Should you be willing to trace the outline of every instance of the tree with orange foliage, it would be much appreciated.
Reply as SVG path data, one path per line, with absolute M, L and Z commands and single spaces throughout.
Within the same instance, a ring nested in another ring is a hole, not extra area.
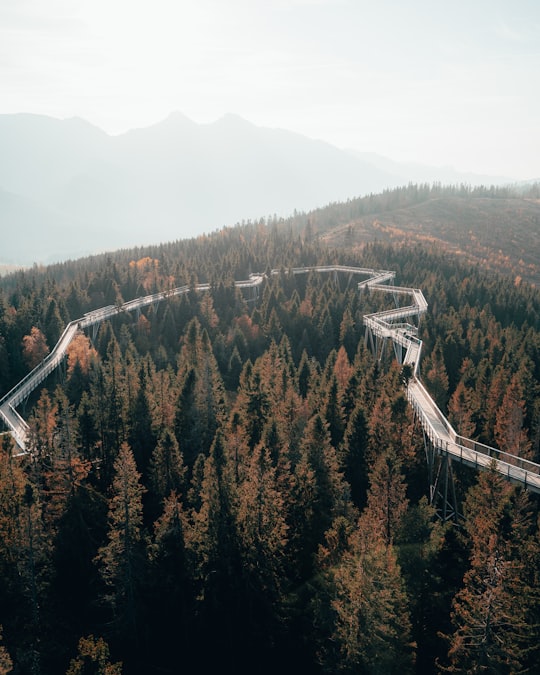
M 83 374 L 87 375 L 93 359 L 97 359 L 98 357 L 97 351 L 92 346 L 88 337 L 82 332 L 78 332 L 73 339 L 67 348 L 68 368 L 68 377 L 72 374 L 75 364 L 78 363 Z
M 106 642 L 100 637 L 96 639 L 91 635 L 87 638 L 81 638 L 78 647 L 78 655 L 71 661 L 66 675 L 121 675 L 122 671 L 122 663 L 118 663 L 112 664 L 109 659 L 110 655 L 109 648 Z
M 456 630 L 450 638 L 449 660 L 451 665 L 448 672 L 467 673 L 503 673 L 534 672 L 525 668 L 531 659 L 531 651 L 538 642 L 538 626 L 534 616 L 539 600 L 535 567 L 538 556 L 538 543 L 533 534 L 534 529 L 530 511 L 531 504 L 527 494 L 504 480 L 494 469 L 479 473 L 477 484 L 469 490 L 464 506 L 465 528 L 471 545 L 470 566 L 463 578 L 463 586 L 454 598 L 452 620 Z
M 50 350 L 47 344 L 45 336 L 39 328 L 33 326 L 29 335 L 24 336 L 22 341 L 23 347 L 23 357 L 30 370 L 36 367 L 46 357 Z
M 531 444 L 529 440 L 527 431 L 524 427 L 525 411 L 524 391 L 517 373 L 512 379 L 504 394 L 501 405 L 497 412 L 494 432 L 496 443 L 500 450 L 516 456 L 531 459 Z
M 0 645 L 0 675 L 8 675 L 12 672 L 13 664 L 9 654 L 4 645 Z M 2 628 L 0 625 L 0 641 L 2 638 Z

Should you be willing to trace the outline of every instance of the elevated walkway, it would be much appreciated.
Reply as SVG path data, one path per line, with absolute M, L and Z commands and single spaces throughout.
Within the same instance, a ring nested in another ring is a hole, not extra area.
M 321 273 L 347 274 L 351 276 L 360 275 L 368 278 L 358 282 L 358 289 L 391 293 L 394 297 L 409 296 L 413 301 L 405 306 L 366 315 L 363 320 L 366 327 L 366 340 L 384 341 L 391 339 L 395 349 L 399 351 L 401 363 L 411 366 L 412 377 L 407 386 L 407 396 L 435 453 L 476 469 L 485 469 L 492 466 L 509 480 L 540 494 L 540 465 L 458 435 L 418 378 L 418 365 L 421 357 L 422 341 L 417 337 L 418 327 L 406 319 L 418 320 L 427 311 L 428 305 L 420 289 L 395 286 L 385 283 L 394 280 L 396 272 L 338 265 L 271 270 L 270 275 L 275 276 L 283 272 L 292 274 Z M 10 431 L 22 454 L 27 451 L 28 437 L 28 425 L 15 408 L 62 363 L 70 343 L 78 331 L 97 324 L 123 312 L 130 312 L 189 292 L 190 286 L 184 285 L 169 290 L 137 298 L 118 305 L 111 305 L 88 312 L 81 318 L 68 324 L 55 347 L 45 359 L 0 400 L 0 416 Z M 265 274 L 252 274 L 248 279 L 235 282 L 235 286 L 242 289 L 256 289 L 267 279 Z M 204 292 L 211 289 L 211 283 L 195 285 L 194 290 Z M 377 344 L 373 343 L 376 353 L 380 350 Z
M 417 415 L 426 436 L 436 453 L 476 469 L 486 469 L 492 467 L 512 482 L 520 484 L 529 490 L 540 493 L 540 465 L 530 461 L 458 435 L 421 382 L 417 375 L 422 345 L 421 341 L 416 335 L 417 330 L 414 325 L 400 323 L 404 318 L 419 317 L 427 311 L 427 303 L 421 291 L 416 289 L 375 284 L 369 285 L 369 279 L 367 283 L 371 289 L 399 295 L 410 295 L 413 299 L 413 304 L 364 316 L 364 324 L 366 328 L 366 339 L 371 334 L 382 340 L 391 339 L 395 345 L 405 349 L 405 355 L 401 362 L 410 366 L 413 376 L 407 386 L 407 399 Z M 378 345 L 373 345 L 375 353 L 379 352 Z

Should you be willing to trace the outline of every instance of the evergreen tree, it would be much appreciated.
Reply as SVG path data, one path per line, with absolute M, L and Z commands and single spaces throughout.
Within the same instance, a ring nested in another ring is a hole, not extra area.
M 291 534 L 295 546 L 299 548 L 299 561 L 304 575 L 312 568 L 313 556 L 322 542 L 324 533 L 330 526 L 334 518 L 338 515 L 352 516 L 353 513 L 347 486 L 340 471 L 335 449 L 331 445 L 327 426 L 320 415 L 314 415 L 306 427 L 300 450 L 300 460 L 295 469 L 295 478 L 293 490 L 292 517 L 293 528 Z
M 474 392 L 464 384 L 461 379 L 456 388 L 449 401 L 448 409 L 449 421 L 454 427 L 457 433 L 467 438 L 473 438 L 476 433 L 476 424 L 474 420 L 475 405 L 474 402 Z
M 142 497 L 145 490 L 141 485 L 132 451 L 127 443 L 123 443 L 114 464 L 114 476 L 109 504 L 107 543 L 100 548 L 96 560 L 107 589 L 105 598 L 112 609 L 115 622 L 121 634 L 128 636 L 134 644 L 139 634 L 138 617 L 138 607 L 144 560 L 144 545 L 142 527 Z
M 430 356 L 426 358 L 423 367 L 427 387 L 440 409 L 445 410 L 448 397 L 449 380 L 444 359 L 443 347 L 441 341 L 437 341 Z
M 122 663 L 111 664 L 110 659 L 109 647 L 102 637 L 96 639 L 92 635 L 87 638 L 81 638 L 78 645 L 78 656 L 71 660 L 68 670 L 65 675 L 122 675 Z
M 351 415 L 345 432 L 344 439 L 340 453 L 340 460 L 344 476 L 351 488 L 351 497 L 354 504 L 359 508 L 363 508 L 367 502 L 368 474 L 367 452 L 368 448 L 368 426 L 363 405 L 360 401 L 356 406 Z
M 0 675 L 9 675 L 12 671 L 13 667 L 13 663 L 9 654 L 6 648 L 3 644 L 0 644 Z M 2 640 L 2 628 L 0 625 L 0 643 Z
M 330 381 L 324 409 L 324 415 L 329 429 L 331 442 L 334 448 L 338 448 L 343 439 L 344 429 L 343 417 L 339 400 L 337 379 L 334 375 Z
M 531 444 L 528 438 L 527 430 L 524 428 L 525 410 L 524 392 L 518 377 L 514 375 L 503 397 L 501 405 L 497 413 L 494 431 L 495 440 L 499 449 L 514 456 L 531 459 Z M 504 460 L 509 462 L 509 457 Z
M 326 595 L 330 606 L 322 609 L 323 621 L 329 633 L 329 639 L 323 642 L 319 655 L 324 671 L 332 673 L 400 674 L 414 672 L 414 647 L 411 636 L 411 625 L 405 588 L 393 546 L 389 545 L 379 535 L 379 526 L 371 520 L 369 513 L 364 515 L 360 520 L 356 531 L 351 535 L 349 545 L 338 563 L 326 571 Z
M 203 632 L 198 638 L 202 640 L 201 648 L 211 640 L 214 645 L 213 653 L 206 653 L 206 657 L 215 668 L 219 662 L 226 669 L 237 659 L 237 641 L 235 637 L 239 619 L 238 610 L 238 587 L 241 577 L 241 568 L 236 529 L 237 497 L 232 471 L 222 436 L 218 432 L 209 454 L 204 463 L 204 473 L 200 493 L 200 509 L 192 512 L 193 528 L 189 544 L 195 559 L 194 576 L 198 589 L 199 606 L 197 610 Z
M 179 494 L 184 493 L 186 468 L 183 461 L 183 457 L 175 437 L 171 431 L 165 430 L 160 439 L 152 454 L 150 472 L 153 491 L 162 501 L 173 492 Z
M 532 537 L 532 526 L 528 502 L 519 491 L 504 480 L 495 470 L 479 473 L 477 485 L 470 489 L 464 507 L 466 528 L 471 547 L 470 566 L 463 579 L 463 587 L 455 596 L 452 619 L 456 630 L 450 638 L 449 658 L 452 672 L 475 673 L 487 672 L 502 673 L 521 672 L 527 663 L 531 646 L 535 644 L 538 634 L 537 626 L 531 623 L 532 607 L 538 606 L 539 596 L 531 566 L 538 545 Z
M 155 523 L 154 530 L 154 539 L 149 551 L 150 569 L 148 593 L 149 597 L 149 613 L 153 618 L 152 625 L 148 626 L 153 651 L 152 660 L 161 664 L 164 669 L 172 667 L 177 663 L 179 650 L 183 653 L 183 662 L 189 662 L 192 648 L 193 624 L 195 605 L 193 582 L 193 553 L 190 547 L 190 523 L 179 497 L 174 491 L 164 499 L 162 513 Z
M 263 625 L 273 618 L 272 614 L 277 611 L 276 606 L 282 602 L 282 591 L 287 534 L 286 513 L 277 480 L 276 470 L 272 464 L 269 451 L 263 447 L 257 446 L 252 454 L 245 478 L 238 491 L 238 502 L 237 521 L 243 566 L 243 573 L 247 587 L 247 598 L 249 602 L 247 609 L 249 622 L 262 622 L 261 631 L 267 633 L 269 626 Z
M 373 524 L 377 526 L 379 534 L 387 544 L 393 543 L 400 527 L 402 519 L 407 509 L 408 503 L 406 496 L 406 486 L 402 472 L 402 464 L 394 448 L 389 447 L 376 458 L 369 475 L 370 484 L 367 501 L 367 506 Z
M 132 449 L 138 468 L 144 478 L 147 476 L 150 459 L 152 451 L 156 444 L 156 440 L 152 425 L 152 419 L 147 391 L 147 374 L 143 364 L 139 370 L 137 391 L 129 412 L 129 435 L 128 433 L 129 444 Z

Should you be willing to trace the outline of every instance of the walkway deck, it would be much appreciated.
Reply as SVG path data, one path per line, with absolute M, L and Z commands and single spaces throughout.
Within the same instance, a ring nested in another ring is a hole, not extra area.
M 475 469 L 484 469 L 492 466 L 509 480 L 522 485 L 529 490 L 540 493 L 540 465 L 460 436 L 455 431 L 420 381 L 417 374 L 422 346 L 415 325 L 404 320 L 418 318 L 427 311 L 428 305 L 420 289 L 386 285 L 395 278 L 395 272 L 337 265 L 271 270 L 270 275 L 275 276 L 283 272 L 295 274 L 318 273 L 339 273 L 368 277 L 358 283 L 358 288 L 391 293 L 396 297 L 405 295 L 412 297 L 412 304 L 364 316 L 364 326 L 378 338 L 392 340 L 394 344 L 405 350 L 403 363 L 411 366 L 413 376 L 407 387 L 408 401 L 415 411 L 428 438 L 438 452 Z M 68 324 L 60 339 L 52 351 L 43 361 L 0 400 L 0 416 L 11 432 L 22 453 L 27 452 L 28 434 L 28 425 L 15 408 L 57 368 L 65 357 L 68 346 L 78 331 L 101 322 L 123 312 L 130 312 L 188 292 L 191 287 L 184 285 L 165 291 L 134 299 L 119 305 L 111 305 L 97 309 Z M 266 278 L 265 274 L 254 274 L 245 280 L 234 282 L 238 288 L 257 288 Z M 211 289 L 210 283 L 195 285 L 194 290 L 202 293 Z

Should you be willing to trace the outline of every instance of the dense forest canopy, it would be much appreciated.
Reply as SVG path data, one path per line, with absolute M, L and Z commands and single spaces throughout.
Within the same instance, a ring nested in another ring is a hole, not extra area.
M 406 401 L 400 369 L 388 349 L 381 363 L 365 348 L 361 317 L 390 301 L 374 293 L 360 293 L 347 275 L 288 275 L 289 267 L 336 263 L 395 270 L 400 284 L 422 288 L 430 306 L 419 333 L 425 344 L 420 376 L 459 432 L 538 462 L 540 441 L 540 294 L 534 287 L 466 265 L 416 244 L 398 247 L 383 243 L 332 250 L 321 242 L 311 217 L 297 220 L 249 223 L 190 241 L 126 251 L 24 272 L 2 279 L 0 298 L 0 394 L 4 394 L 53 347 L 66 323 L 93 309 L 180 285 L 211 282 L 209 293 L 190 293 L 104 323 L 96 333 L 81 333 L 71 345 L 66 365 L 29 399 L 23 411 L 31 426 L 32 453 L 15 459 L 10 435 L 2 436 L 0 459 L 0 672 L 32 673 L 96 673 L 261 672 L 348 673 L 535 672 L 538 667 L 540 549 L 537 499 L 491 472 L 478 473 L 455 465 L 455 484 L 462 518 L 459 525 L 440 522 L 429 502 L 422 433 Z M 257 298 L 235 287 L 233 281 L 274 268 L 283 272 L 266 280 Z

